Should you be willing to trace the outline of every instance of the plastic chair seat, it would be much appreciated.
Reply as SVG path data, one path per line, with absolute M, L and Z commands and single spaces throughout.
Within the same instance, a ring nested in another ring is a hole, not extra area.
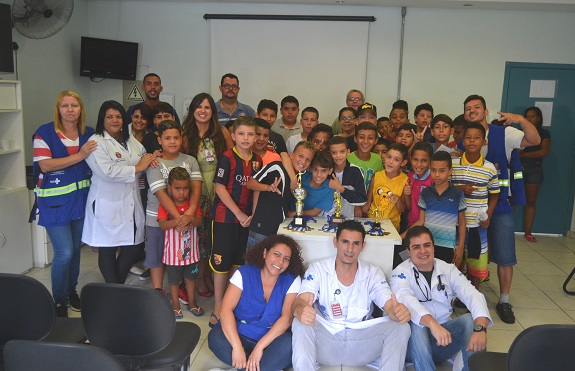
M 469 365 L 470 371 L 497 370 L 522 371 L 561 370 L 571 369 L 575 363 L 575 354 L 572 349 L 575 339 L 575 325 L 562 325 L 551 324 L 533 326 L 522 331 L 515 339 L 511 345 L 508 353 L 480 352 L 473 354 L 469 359 Z
M 145 369 L 167 367 L 188 369 L 190 356 L 199 341 L 201 330 L 196 324 L 189 322 L 176 322 L 171 305 L 166 297 L 154 290 L 146 287 L 112 284 L 90 283 L 84 287 L 81 294 L 83 310 L 83 320 L 86 333 L 91 344 L 98 346 L 109 351 L 117 356 L 126 369 Z
M 71 343 L 58 343 L 23 340 L 12 340 L 7 343 L 5 347 L 5 361 L 6 371 L 37 370 L 55 370 L 62 371 L 71 370 L 94 371 L 120 371 L 124 370 L 123 366 L 115 356 L 103 349 L 93 346 Z

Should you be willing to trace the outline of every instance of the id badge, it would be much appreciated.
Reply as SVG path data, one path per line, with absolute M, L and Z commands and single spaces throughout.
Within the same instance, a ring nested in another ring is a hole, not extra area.
M 209 149 L 206 149 L 205 152 L 205 158 L 207 162 L 211 162 L 215 161 L 215 157 L 213 151 Z
M 340 302 L 336 300 L 331 302 L 331 307 L 332 313 L 334 318 L 342 318 L 343 316 L 343 312 L 342 307 Z

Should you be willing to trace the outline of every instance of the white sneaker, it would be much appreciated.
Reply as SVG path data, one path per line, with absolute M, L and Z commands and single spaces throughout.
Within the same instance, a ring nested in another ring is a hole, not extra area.
M 132 266 L 130 270 L 130 273 L 140 276 L 144 271 L 143 270 L 136 266 Z

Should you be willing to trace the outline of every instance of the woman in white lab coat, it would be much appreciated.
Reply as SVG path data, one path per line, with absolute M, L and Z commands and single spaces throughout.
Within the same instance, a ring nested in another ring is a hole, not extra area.
M 115 101 L 105 101 L 100 108 L 95 133 L 91 138 L 97 143 L 97 148 L 86 160 L 93 173 L 86 208 L 86 214 L 82 237 L 82 241 L 91 246 L 99 249 L 98 265 L 106 283 L 124 283 L 130 269 L 138 252 L 136 246 L 144 241 L 144 214 L 137 179 L 138 175 L 146 170 L 150 165 L 157 166 L 157 160 L 153 154 L 147 154 L 144 148 L 128 131 L 129 119 L 123 106 Z

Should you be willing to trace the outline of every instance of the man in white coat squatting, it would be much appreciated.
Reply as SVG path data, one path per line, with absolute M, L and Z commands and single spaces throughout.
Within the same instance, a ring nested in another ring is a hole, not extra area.
M 292 325 L 293 367 L 295 371 L 314 371 L 317 367 L 317 362 L 323 365 L 347 365 L 354 366 L 365 365 L 380 357 L 379 370 L 389 371 L 403 370 L 408 340 L 410 333 L 409 325 L 410 315 L 408 309 L 397 301 L 388 284 L 385 276 L 380 268 L 357 259 L 365 246 L 365 229 L 359 221 L 347 220 L 339 225 L 333 242 L 337 251 L 335 257 L 327 258 L 312 263 L 306 272 L 298 296 L 291 307 L 295 318 Z M 378 318 L 372 318 L 373 303 L 384 310 L 385 316 Z
M 407 232 L 404 243 L 410 258 L 398 266 L 393 270 L 390 282 L 392 290 L 396 293 L 398 301 L 406 305 L 411 315 L 411 335 L 408 345 L 407 360 L 413 362 L 416 370 L 435 370 L 435 363 L 443 363 L 458 352 L 462 351 L 464 366 L 463 370 L 468 371 L 468 358 L 473 352 L 485 350 L 487 339 L 486 330 L 492 324 L 485 298 L 454 265 L 434 258 L 434 239 L 429 229 L 423 226 L 415 226 Z M 452 312 L 452 302 L 457 296 L 471 312 L 450 320 Z

